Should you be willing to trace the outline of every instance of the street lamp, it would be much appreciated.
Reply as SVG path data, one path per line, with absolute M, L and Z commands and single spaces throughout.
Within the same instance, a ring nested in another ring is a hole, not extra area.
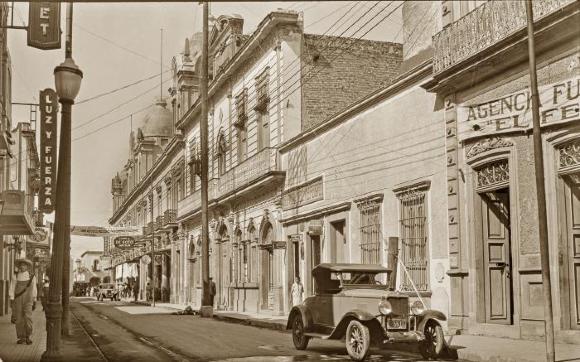
M 83 74 L 73 61 L 71 54 L 67 51 L 66 60 L 54 69 L 56 91 L 62 106 L 61 115 L 61 130 L 58 165 L 57 184 L 57 200 L 55 210 L 54 236 L 55 240 L 51 264 L 49 298 L 46 314 L 47 324 L 47 348 L 42 357 L 42 361 L 57 361 L 62 360 L 60 351 L 61 341 L 61 333 L 68 336 L 69 328 L 69 298 L 70 238 L 70 220 L 71 148 L 71 117 L 72 105 L 79 91 Z

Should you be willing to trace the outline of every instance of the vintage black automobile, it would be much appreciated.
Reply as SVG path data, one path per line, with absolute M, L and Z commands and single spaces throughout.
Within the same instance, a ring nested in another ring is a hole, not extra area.
M 361 361 L 365 359 L 371 346 L 385 348 L 391 343 L 417 343 L 420 351 L 424 358 L 435 359 L 439 357 L 445 348 L 445 341 L 440 321 L 445 321 L 446 317 L 442 312 L 425 308 L 418 297 L 412 304 L 408 294 L 390 290 L 386 282 L 391 271 L 381 265 L 355 264 L 330 264 L 324 263 L 315 267 L 313 271 L 315 295 L 305 299 L 303 303 L 292 308 L 287 323 L 287 329 L 292 329 L 293 344 L 299 350 L 305 350 L 311 338 L 334 339 L 344 339 L 348 353 L 352 360 Z

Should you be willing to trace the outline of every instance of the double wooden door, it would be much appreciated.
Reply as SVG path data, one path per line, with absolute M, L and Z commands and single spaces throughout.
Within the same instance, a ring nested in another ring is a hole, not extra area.
M 566 242 L 562 249 L 561 261 L 565 269 L 561 271 L 565 286 L 562 294 L 563 298 L 567 298 L 570 304 L 570 329 L 580 329 L 580 184 L 569 179 L 566 179 L 565 185 L 566 209 Z

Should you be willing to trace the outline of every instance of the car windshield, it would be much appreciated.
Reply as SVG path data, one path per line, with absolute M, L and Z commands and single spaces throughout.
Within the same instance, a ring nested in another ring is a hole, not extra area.
M 343 273 L 343 284 L 356 285 L 385 285 L 381 280 L 383 276 L 376 273 L 364 272 L 351 272 L 350 275 L 346 275 L 346 273 Z M 349 277 L 351 278 L 344 278 Z

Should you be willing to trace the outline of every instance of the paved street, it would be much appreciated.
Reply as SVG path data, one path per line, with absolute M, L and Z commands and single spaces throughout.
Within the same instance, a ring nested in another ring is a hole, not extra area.
M 133 309 L 136 313 L 146 307 L 132 306 L 122 302 L 98 302 L 91 298 L 77 298 L 72 305 L 72 310 L 95 341 L 107 359 L 113 361 L 121 360 L 174 361 L 277 361 L 281 362 L 292 361 L 350 361 L 342 342 L 313 340 L 306 351 L 298 351 L 293 348 L 290 334 L 281 332 L 202 318 L 196 316 L 161 314 L 130 314 Z M 374 351 L 368 361 L 421 361 L 419 356 L 402 352 Z

